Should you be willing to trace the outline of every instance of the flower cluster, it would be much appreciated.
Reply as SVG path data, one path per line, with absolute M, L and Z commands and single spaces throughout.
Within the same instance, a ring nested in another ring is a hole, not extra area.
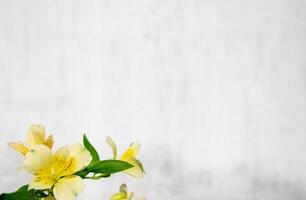
M 113 159 L 101 160 L 99 155 L 93 145 L 89 141 L 85 134 L 83 140 L 83 144 L 79 143 L 64 146 L 53 152 L 52 150 L 54 142 L 52 134 L 46 138 L 45 127 L 41 125 L 31 125 L 28 131 L 27 137 L 27 143 L 17 142 L 9 143 L 9 146 L 24 155 L 24 164 L 21 168 L 32 175 L 32 179 L 30 183 L 22 187 L 14 193 L 5 193 L 0 195 L 0 199 L 24 199 L 55 200 L 73 200 L 83 191 L 84 187 L 83 179 L 89 179 L 96 180 L 109 177 L 114 173 L 123 172 L 136 178 L 141 178 L 145 175 L 142 163 L 136 157 L 140 149 L 140 142 L 132 143 L 126 151 L 121 156 L 117 158 L 117 147 L 114 141 L 108 136 L 106 141 L 113 151 Z M 131 200 L 134 194 L 127 191 L 127 187 L 124 183 L 120 188 L 120 192 L 112 196 L 110 200 Z

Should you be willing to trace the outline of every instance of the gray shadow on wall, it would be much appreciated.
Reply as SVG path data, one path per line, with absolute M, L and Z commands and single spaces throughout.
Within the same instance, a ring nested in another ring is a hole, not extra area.
M 283 176 L 276 173 L 271 173 L 264 170 L 266 169 L 258 169 L 248 163 L 238 163 L 231 169 L 225 169 L 225 173 L 210 168 L 198 170 L 194 170 L 184 164 L 183 159 L 181 155 L 173 155 L 170 148 L 165 145 L 161 145 L 158 147 L 145 152 L 147 158 L 155 158 L 145 162 L 148 172 L 146 178 L 143 182 L 146 188 L 150 188 L 145 194 L 151 194 L 150 199 L 170 199 L 174 196 L 179 200 L 267 200 L 305 200 L 306 196 L 305 183 L 303 179 L 293 181 L 288 177 Z

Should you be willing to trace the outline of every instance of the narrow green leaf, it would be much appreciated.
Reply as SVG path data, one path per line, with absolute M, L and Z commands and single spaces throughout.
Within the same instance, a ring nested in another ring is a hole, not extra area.
M 91 163 L 93 163 L 100 160 L 100 159 L 99 155 L 97 151 L 92 144 L 91 144 L 86 136 L 86 134 L 84 134 L 83 139 L 83 143 L 86 149 L 90 152 L 92 156 L 92 160 Z
M 118 160 L 102 160 L 104 161 L 99 161 L 94 163 L 87 168 L 87 170 L 88 172 L 106 174 L 111 174 L 126 170 L 135 166 L 132 165 L 124 161 Z
M 35 191 L 33 190 L 28 191 L 28 185 L 24 185 L 15 192 L 9 193 L 4 193 L 0 195 L 0 200 L 34 200 L 38 199 L 35 194 Z

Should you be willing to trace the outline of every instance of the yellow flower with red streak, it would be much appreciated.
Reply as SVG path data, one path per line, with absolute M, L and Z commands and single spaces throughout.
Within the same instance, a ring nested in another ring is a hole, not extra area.
M 141 146 L 141 145 L 138 141 L 136 142 L 131 144 L 127 150 L 125 152 L 118 160 L 121 160 L 129 163 L 134 166 L 130 169 L 123 171 L 125 173 L 136 178 L 141 178 L 143 177 L 145 173 L 142 163 L 137 159 L 136 158 L 140 150 Z M 113 153 L 113 158 L 116 159 L 117 159 L 117 147 L 114 141 L 109 137 L 108 136 L 106 141 L 112 149 Z
M 39 144 L 34 147 L 30 152 L 25 155 L 24 169 L 34 176 L 28 188 L 31 189 L 40 190 L 53 189 L 54 197 L 58 200 L 74 200 L 79 193 L 83 191 L 84 186 L 82 178 L 74 174 L 79 171 L 83 169 L 91 162 L 92 158 L 89 151 L 85 147 L 80 144 L 76 144 L 69 146 L 65 146 L 61 148 L 54 153 L 50 150 L 47 146 Z

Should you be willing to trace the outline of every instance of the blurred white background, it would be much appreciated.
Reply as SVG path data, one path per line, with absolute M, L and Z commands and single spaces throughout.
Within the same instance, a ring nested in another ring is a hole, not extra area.
M 7 0 L 0 0 L 0 192 L 12 191 L 29 181 L 29 176 L 16 170 L 22 163 L 22 157 L 7 147 L 6 142 L 26 139 L 26 132 L 31 123 L 41 123 L 46 125 L 47 131 L 54 134 L 57 146 L 80 141 L 85 131 L 105 158 L 110 158 L 111 152 L 105 143 L 106 136 L 110 135 L 118 142 L 120 152 L 124 151 L 130 142 L 139 139 L 143 145 L 139 158 L 143 161 L 147 174 L 144 179 L 138 181 L 120 173 L 104 181 L 86 183 L 86 191 L 77 199 L 86 200 L 108 199 L 111 193 L 115 193 L 122 182 L 127 183 L 132 191 L 151 200 L 289 200 L 306 199 L 306 120 L 306 11 L 306 2 L 301 0 L 139 0 Z

